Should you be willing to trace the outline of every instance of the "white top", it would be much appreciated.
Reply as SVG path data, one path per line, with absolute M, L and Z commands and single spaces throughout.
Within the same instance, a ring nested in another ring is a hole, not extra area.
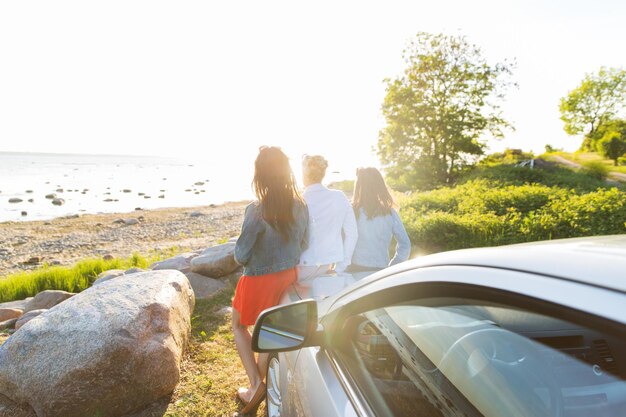
M 309 212 L 309 237 L 308 248 L 301 254 L 300 265 L 309 266 L 322 265 L 336 263 L 335 271 L 342 272 L 350 265 L 358 234 L 356 220 L 352 207 L 344 193 L 338 190 L 331 190 L 319 183 L 307 186 L 302 196 L 307 204 Z

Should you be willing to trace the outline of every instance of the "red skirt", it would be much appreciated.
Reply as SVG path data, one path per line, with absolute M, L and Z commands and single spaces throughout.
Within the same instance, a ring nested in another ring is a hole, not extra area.
M 290 269 L 270 274 L 255 276 L 241 276 L 237 285 L 232 305 L 240 314 L 240 321 L 242 325 L 254 325 L 258 317 L 263 310 L 277 305 L 284 291 L 297 280 L 297 275 L 295 267 Z

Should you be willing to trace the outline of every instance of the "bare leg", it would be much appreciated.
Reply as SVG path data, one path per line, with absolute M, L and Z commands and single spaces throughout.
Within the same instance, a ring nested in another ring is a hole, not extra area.
M 268 353 L 259 353 L 258 356 L 257 364 L 261 380 L 262 381 L 265 379 L 266 375 L 267 368 L 269 355 Z
M 244 400 L 249 401 L 252 397 L 261 383 L 262 382 L 262 378 L 252 350 L 251 341 L 251 335 L 248 330 L 247 326 L 241 324 L 240 319 L 240 313 L 235 309 L 233 309 L 232 318 L 232 323 L 234 338 L 237 349 L 250 383 L 250 387 L 246 392 L 241 394 Z

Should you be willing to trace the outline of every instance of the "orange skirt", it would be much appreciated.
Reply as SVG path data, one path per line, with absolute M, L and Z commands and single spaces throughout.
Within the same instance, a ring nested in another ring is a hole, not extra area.
M 284 291 L 297 280 L 297 276 L 295 267 L 290 269 L 270 274 L 255 276 L 248 276 L 244 275 L 239 279 L 232 304 L 233 308 L 239 312 L 240 316 L 240 321 L 242 325 L 254 325 L 258 317 L 263 310 L 277 305 Z

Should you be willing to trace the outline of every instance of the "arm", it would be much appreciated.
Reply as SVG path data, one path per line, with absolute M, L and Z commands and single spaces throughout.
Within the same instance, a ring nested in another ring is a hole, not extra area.
M 397 243 L 396 246 L 396 252 L 393 258 L 390 262 L 389 266 L 405 261 L 409 258 L 410 254 L 411 246 L 410 240 L 401 220 L 397 212 L 392 209 L 392 229 L 393 235 Z
M 241 233 L 236 243 L 234 254 L 235 261 L 241 265 L 245 265 L 249 262 L 252 252 L 252 250 L 257 239 L 261 224 L 260 219 L 256 212 L 255 202 L 246 207 Z
M 344 216 L 342 228 L 344 236 L 343 246 L 344 252 L 344 257 L 343 261 L 336 264 L 335 269 L 336 272 L 343 272 L 351 263 L 352 257 L 358 238 L 358 232 L 356 219 L 351 205 L 348 200 L 344 196 Z
M 300 221 L 303 221 L 305 225 L 304 227 L 304 231 L 301 243 L 300 242 L 301 250 L 303 253 L 307 248 L 308 250 L 309 242 L 309 232 L 310 234 L 309 225 L 309 218 L 308 205 L 307 207 L 305 203 L 304 205 L 303 212 L 304 210 L 303 218 L 304 219 Z

